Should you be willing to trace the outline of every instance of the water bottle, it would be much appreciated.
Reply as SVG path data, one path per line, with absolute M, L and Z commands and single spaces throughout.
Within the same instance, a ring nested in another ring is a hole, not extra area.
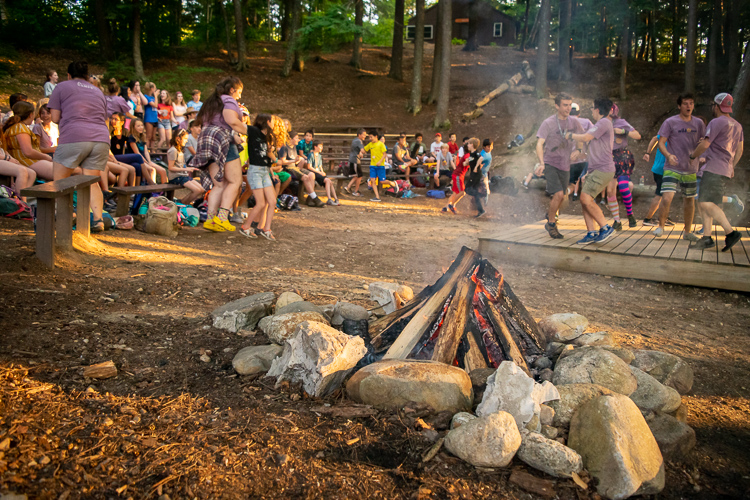
M 644 185 L 644 181 L 645 181 L 643 174 L 640 178 L 639 185 L 643 186 Z

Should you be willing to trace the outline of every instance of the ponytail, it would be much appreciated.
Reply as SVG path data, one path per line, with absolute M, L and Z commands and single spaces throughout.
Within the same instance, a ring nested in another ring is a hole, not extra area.
M 31 103 L 24 101 L 18 101 L 12 108 L 14 115 L 7 121 L 3 127 L 3 132 L 5 132 L 10 128 L 16 124 L 21 122 L 25 120 L 34 113 L 34 107 Z
M 233 88 L 237 90 L 244 87 L 239 77 L 231 76 L 226 78 L 216 85 L 214 91 L 205 101 L 198 114 L 198 118 L 203 123 L 208 123 L 212 120 L 214 116 L 221 115 L 223 111 L 224 105 L 221 96 L 228 95 Z
M 111 78 L 108 83 L 108 87 L 107 87 L 109 95 L 116 95 L 119 91 L 119 87 L 115 78 Z

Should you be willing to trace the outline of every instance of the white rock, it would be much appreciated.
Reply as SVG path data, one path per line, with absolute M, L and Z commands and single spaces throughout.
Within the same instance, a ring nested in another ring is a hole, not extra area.
M 525 431 L 522 436 L 522 442 L 517 454 L 518 458 L 530 466 L 555 477 L 566 478 L 572 477 L 573 473 L 580 473 L 583 467 L 582 458 L 577 452 L 558 442 L 547 438 L 537 433 Z
M 629 396 L 641 410 L 661 411 L 667 413 L 675 412 L 681 404 L 681 396 L 675 389 L 663 385 L 653 377 L 640 369 L 630 365 L 630 369 L 637 381 L 637 389 Z
M 459 412 L 454 414 L 451 420 L 450 429 L 453 429 L 459 427 L 464 424 L 468 422 L 477 418 L 476 416 L 470 413 L 466 412 Z
M 247 375 L 266 372 L 269 370 L 272 360 L 281 355 L 283 351 L 283 347 L 275 344 L 270 345 L 254 346 L 246 347 L 240 350 L 235 356 L 232 362 L 233 367 L 238 374 Z
M 305 301 L 302 297 L 296 293 L 292 292 L 283 292 L 279 297 L 276 303 L 276 310 L 284 307 L 291 303 Z
M 285 380 L 295 383 L 301 382 L 304 390 L 310 395 L 319 397 L 327 395 L 338 387 L 367 351 L 362 338 L 349 336 L 323 323 L 306 321 L 298 325 L 293 336 L 286 341 L 282 356 L 272 362 L 268 375 L 277 377 L 277 387 Z
M 398 293 L 399 297 L 405 302 L 413 299 L 413 290 L 407 286 L 394 283 L 382 282 L 374 282 L 369 285 L 370 296 L 371 300 L 378 302 L 382 306 L 386 314 L 394 312 L 397 308 L 394 293 Z
M 264 326 L 263 331 L 271 342 L 277 344 L 282 345 L 288 338 L 294 334 L 298 325 L 306 321 L 311 321 L 323 323 L 328 325 L 328 319 L 320 313 L 309 311 L 311 312 L 289 313 L 272 316 L 270 320 Z
M 503 361 L 495 372 L 487 380 L 487 384 L 482 401 L 477 408 L 476 412 L 477 416 L 486 416 L 501 410 L 510 413 L 516 421 L 517 427 L 522 428 L 530 421 L 535 414 L 539 414 L 541 404 L 547 401 L 559 399 L 559 394 L 554 385 L 546 381 L 542 384 L 537 383 L 518 367 L 515 363 L 508 361 Z
M 498 412 L 489 415 L 471 420 L 456 428 L 449 431 L 445 438 L 445 447 L 451 453 L 465 461 L 477 467 L 504 467 L 509 464 L 521 444 L 522 439 L 513 416 L 505 412 Z
M 216 309 L 212 313 L 214 327 L 235 333 L 242 329 L 254 329 L 260 319 L 267 315 L 269 312 L 275 296 L 272 292 L 265 292 L 242 298 L 226 304 Z
M 546 336 L 548 341 L 568 342 L 582 335 L 588 326 L 588 319 L 581 315 L 576 313 L 558 313 L 546 317 L 539 321 L 539 327 Z
M 548 403 L 555 412 L 552 425 L 563 428 L 567 428 L 575 411 L 583 404 L 596 397 L 606 394 L 612 394 L 610 390 L 601 386 L 593 384 L 568 384 L 557 386 L 561 399 Z
M 296 302 L 291 302 L 281 307 L 277 306 L 275 310 L 275 315 L 279 315 L 288 313 L 301 312 L 319 312 L 323 314 L 324 312 L 320 307 L 310 302 L 304 301 L 294 301 Z

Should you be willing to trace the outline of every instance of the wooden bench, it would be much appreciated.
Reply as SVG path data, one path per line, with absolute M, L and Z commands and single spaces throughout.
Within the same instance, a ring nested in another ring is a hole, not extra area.
M 21 196 L 37 198 L 36 233 L 36 255 L 48 267 L 53 268 L 55 247 L 72 248 L 73 191 L 77 193 L 76 217 L 76 232 L 88 238 L 90 231 L 90 186 L 100 180 L 100 176 L 76 175 L 68 178 L 42 184 L 21 190 Z
M 131 195 L 140 194 L 149 194 L 163 191 L 168 199 L 172 200 L 174 195 L 174 191 L 182 187 L 174 184 L 156 184 L 154 185 L 147 185 L 123 187 L 113 187 L 109 189 L 117 195 L 117 205 L 115 217 L 120 217 L 128 214 Z

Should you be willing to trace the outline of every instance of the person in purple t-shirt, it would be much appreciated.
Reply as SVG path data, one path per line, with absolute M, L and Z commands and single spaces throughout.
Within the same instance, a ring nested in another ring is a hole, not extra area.
M 586 132 L 582 134 L 566 133 L 566 139 L 589 144 L 589 163 L 580 198 L 584 217 L 588 231 L 586 236 L 576 243 L 583 245 L 603 242 L 610 238 L 615 231 L 606 221 L 602 211 L 596 203 L 595 198 L 609 183 L 614 178 L 615 168 L 612 153 L 614 138 L 612 122 L 609 117 L 613 104 L 609 98 L 599 98 L 594 100 L 594 106 L 592 114 L 596 124 Z M 596 233 L 594 222 L 601 228 Z
M 579 198 L 579 186 L 581 178 L 585 175 L 587 167 L 587 153 L 585 148 L 575 149 L 571 155 L 570 160 L 570 174 L 569 183 L 573 191 L 571 198 L 572 201 L 577 201 Z M 576 118 L 582 127 L 583 132 L 586 132 L 593 127 L 593 123 L 589 119 L 580 117 L 580 106 L 575 102 L 571 104 L 571 110 L 570 115 Z
M 711 248 L 716 245 L 710 235 L 715 219 L 725 231 L 725 245 L 721 252 L 726 252 L 741 239 L 741 233 L 732 227 L 721 206 L 727 184 L 734 174 L 734 169 L 743 154 L 744 146 L 744 137 L 742 126 L 730 116 L 732 112 L 733 98 L 729 93 L 719 93 L 714 99 L 712 106 L 714 117 L 706 128 L 705 136 L 689 157 L 692 161 L 705 153 L 706 162 L 701 169 L 703 175 L 698 199 L 703 216 L 704 236 L 690 248 Z
M 567 132 L 582 133 L 583 129 L 578 119 L 569 115 L 572 108 L 572 97 L 564 93 L 560 93 L 555 98 L 556 114 L 545 119 L 540 126 L 537 133 L 537 139 L 536 152 L 540 165 L 544 165 L 544 173 L 547 184 L 547 192 L 552 195 L 548 212 L 545 228 L 551 237 L 558 240 L 563 238 L 556 226 L 555 218 L 563 202 L 566 198 L 570 179 L 570 159 L 575 143 L 564 138 Z M 582 144 L 577 148 L 582 150 Z
M 615 221 L 613 227 L 618 231 L 622 230 L 622 225 L 620 221 L 619 206 L 617 199 L 617 190 L 621 194 L 629 221 L 629 228 L 638 226 L 632 211 L 632 195 L 630 189 L 630 180 L 634 167 L 634 157 L 628 146 L 628 139 L 640 140 L 642 135 L 620 116 L 620 111 L 618 105 L 614 103 L 611 116 L 615 138 L 613 149 L 613 157 L 616 169 L 614 178 L 607 187 L 607 203 Z
M 72 175 L 74 170 L 80 166 L 84 175 L 94 175 L 102 177 L 100 183 L 91 185 L 91 208 L 94 214 L 94 222 L 91 227 L 92 231 L 97 232 L 105 230 L 102 218 L 103 200 L 102 189 L 107 190 L 107 177 L 103 174 L 109 157 L 110 141 L 107 125 L 107 107 L 104 95 L 99 89 L 87 81 L 89 74 L 87 61 L 74 61 L 68 67 L 68 80 L 60 83 L 55 87 L 48 104 L 52 114 L 52 121 L 58 123 L 60 133 L 53 161 L 53 172 L 54 180 L 64 179 Z

